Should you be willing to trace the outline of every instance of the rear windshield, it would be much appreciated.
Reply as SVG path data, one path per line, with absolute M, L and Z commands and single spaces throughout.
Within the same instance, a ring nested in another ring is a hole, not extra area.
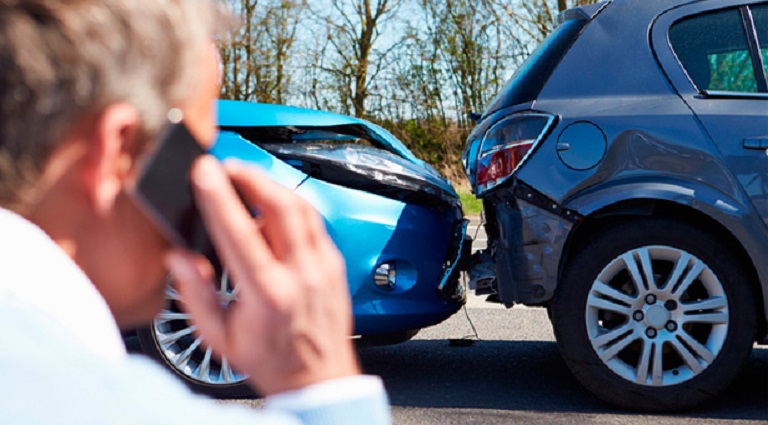
M 550 76 L 574 41 L 589 21 L 586 17 L 576 13 L 566 15 L 567 20 L 560 24 L 534 51 L 529 57 L 517 70 L 505 85 L 486 111 L 484 115 L 488 115 L 500 109 L 517 104 L 533 101 L 537 98 Z

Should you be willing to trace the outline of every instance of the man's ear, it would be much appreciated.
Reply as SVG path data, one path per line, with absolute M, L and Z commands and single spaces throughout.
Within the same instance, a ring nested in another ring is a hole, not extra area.
M 92 130 L 90 144 L 83 175 L 85 185 L 93 208 L 99 214 L 105 214 L 110 211 L 128 179 L 135 159 L 132 154 L 140 125 L 139 114 L 135 107 L 124 103 L 109 105 L 98 117 Z

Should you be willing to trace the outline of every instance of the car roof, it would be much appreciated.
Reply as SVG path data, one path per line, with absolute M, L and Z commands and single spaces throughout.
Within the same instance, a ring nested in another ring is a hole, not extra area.
M 586 16 L 593 17 L 595 13 L 602 9 L 607 4 L 612 6 L 628 7 L 634 10 L 641 10 L 654 11 L 659 13 L 688 4 L 705 2 L 711 0 L 607 0 L 592 4 L 583 6 L 579 6 L 574 8 L 582 11 Z M 745 0 L 739 3 L 746 4 L 760 0 Z
M 281 126 L 324 127 L 346 125 L 369 125 L 368 123 L 356 118 L 338 114 L 322 111 L 283 105 L 257 103 L 242 101 L 218 100 L 218 124 L 222 127 L 270 127 Z

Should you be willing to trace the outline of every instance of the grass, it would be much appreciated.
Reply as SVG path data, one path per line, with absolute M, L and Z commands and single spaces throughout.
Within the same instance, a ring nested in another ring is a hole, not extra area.
M 465 215 L 468 216 L 477 216 L 481 214 L 482 208 L 482 202 L 475 197 L 471 192 L 463 190 L 459 190 L 458 193 L 460 197 L 461 202 L 463 206 Z

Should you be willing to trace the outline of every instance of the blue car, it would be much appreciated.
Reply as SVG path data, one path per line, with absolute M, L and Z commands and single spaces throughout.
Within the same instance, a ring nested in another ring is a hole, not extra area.
M 218 106 L 220 133 L 211 153 L 221 160 L 235 159 L 259 166 L 271 177 L 311 202 L 324 217 L 328 231 L 346 260 L 350 294 L 352 298 L 356 334 L 363 343 L 395 343 L 407 340 L 420 329 L 441 322 L 456 312 L 465 302 L 464 288 L 459 281 L 459 270 L 468 254 L 469 242 L 466 237 L 466 226 L 459 198 L 449 182 L 430 166 L 417 158 L 389 132 L 367 121 L 331 113 L 285 106 L 221 100 Z M 244 376 L 231 368 L 226 359 L 216 359 L 194 333 L 194 327 L 187 322 L 188 316 L 178 305 L 178 295 L 171 285 L 167 291 L 168 305 L 149 328 L 139 331 L 140 346 L 148 354 L 160 360 L 196 390 L 218 397 L 234 397 L 248 394 Z M 226 270 L 221 270 L 218 291 L 223 300 L 236 296 L 236 287 L 229 281 Z

